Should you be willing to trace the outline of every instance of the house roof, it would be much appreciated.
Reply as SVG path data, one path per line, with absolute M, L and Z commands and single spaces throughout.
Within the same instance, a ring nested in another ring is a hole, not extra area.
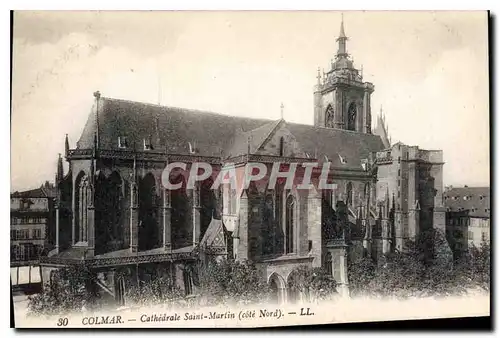
M 39 188 L 23 191 L 17 191 L 11 194 L 12 199 L 13 198 L 54 198 L 56 195 L 56 190 L 54 186 L 50 184 L 46 183 Z
M 444 204 L 448 211 L 454 212 L 467 210 L 469 211 L 468 215 L 472 217 L 490 218 L 490 187 L 461 187 L 459 188 L 451 188 L 443 193 Z
M 130 147 L 141 148 L 145 139 L 151 141 L 154 149 L 161 150 L 167 148 L 170 154 L 190 154 L 190 143 L 200 156 L 230 157 L 247 154 L 249 145 L 252 154 L 260 148 L 276 128 L 286 127 L 295 138 L 300 148 L 312 158 L 324 159 L 325 154 L 334 166 L 349 168 L 361 168 L 361 158 L 367 158 L 369 153 L 377 151 L 384 147 L 380 136 L 337 129 L 333 129 L 286 122 L 282 120 L 271 120 L 229 116 L 210 112 L 200 111 L 101 97 L 98 102 L 98 112 L 95 114 L 95 104 L 80 139 L 77 144 L 77 148 L 92 148 L 96 129 L 96 114 L 99 120 L 99 148 L 113 149 L 118 147 L 118 137 L 126 137 Z M 345 159 L 346 163 L 342 164 L 339 155 Z

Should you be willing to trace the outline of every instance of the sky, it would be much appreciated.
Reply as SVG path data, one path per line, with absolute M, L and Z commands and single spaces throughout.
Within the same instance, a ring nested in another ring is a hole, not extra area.
M 284 103 L 284 117 L 287 121 L 306 124 L 313 124 L 313 92 L 318 66 L 327 71 L 337 49 L 335 40 L 339 33 L 341 13 L 332 11 L 242 12 L 14 12 L 11 136 L 11 191 L 35 188 L 47 180 L 54 181 L 58 153 L 64 153 L 64 135 L 68 134 L 71 148 L 75 147 L 91 109 L 94 91 L 99 90 L 103 96 L 216 112 L 229 115 L 276 119 L 280 118 L 280 104 Z M 364 80 L 375 84 L 371 108 L 374 122 L 382 106 L 393 143 L 399 141 L 425 149 L 442 149 L 444 153 L 444 185 L 489 186 L 489 100 L 487 12 L 343 12 L 348 51 L 359 69 L 363 67 Z

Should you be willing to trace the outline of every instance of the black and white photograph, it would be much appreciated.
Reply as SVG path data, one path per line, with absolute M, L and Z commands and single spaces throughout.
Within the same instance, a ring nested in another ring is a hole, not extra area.
M 490 316 L 490 116 L 489 11 L 33 11 L 21 10 L 12 12 L 10 164 L 10 278 L 15 328 L 251 328 Z

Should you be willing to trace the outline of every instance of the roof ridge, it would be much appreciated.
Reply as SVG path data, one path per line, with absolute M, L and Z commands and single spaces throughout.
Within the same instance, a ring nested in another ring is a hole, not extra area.
M 185 112 L 209 114 L 226 117 L 237 118 L 257 120 L 271 122 L 275 120 L 263 118 L 257 118 L 246 116 L 238 116 L 215 112 L 210 110 L 195 109 L 191 108 L 187 108 L 176 106 L 161 105 L 148 102 L 128 100 L 126 99 L 106 97 L 102 96 L 101 99 L 112 101 L 117 101 L 127 103 L 137 104 L 141 104 L 147 106 L 169 109 L 175 109 L 185 111 Z
M 285 121 L 285 123 L 293 125 L 303 126 L 307 126 L 315 128 L 322 130 L 332 131 L 350 134 L 354 134 L 359 135 L 373 137 L 379 137 L 381 136 L 371 133 L 365 133 L 351 130 L 336 128 L 325 127 L 321 126 L 317 126 L 309 124 L 307 124 L 292 122 Z
M 315 126 L 311 124 L 307 124 L 294 122 L 290 122 L 283 119 L 277 119 L 258 118 L 247 116 L 238 116 L 206 110 L 187 108 L 175 106 L 161 105 L 153 103 L 140 101 L 136 101 L 118 98 L 113 98 L 109 97 L 101 96 L 101 99 L 112 101 L 116 101 L 128 103 L 142 104 L 142 105 L 160 108 L 181 110 L 186 112 L 197 113 L 210 114 L 219 116 L 235 118 L 240 119 L 249 119 L 257 121 L 265 121 L 266 124 L 283 120 L 285 123 L 294 125 L 305 126 L 320 129 L 349 133 L 361 135 L 368 135 L 378 137 L 380 135 L 363 133 L 344 129 L 323 127 L 321 126 Z M 256 130 L 264 126 L 260 126 L 258 127 L 251 130 Z M 245 131 L 248 132 L 249 130 Z

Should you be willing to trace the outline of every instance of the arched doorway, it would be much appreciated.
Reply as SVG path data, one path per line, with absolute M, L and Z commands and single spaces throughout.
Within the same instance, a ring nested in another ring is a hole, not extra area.
M 159 240 L 158 217 L 157 213 L 158 209 L 157 204 L 156 181 L 153 175 L 149 173 L 140 181 L 139 186 L 139 237 L 138 242 L 139 250 L 149 250 L 159 246 Z
M 280 275 L 275 272 L 269 278 L 268 282 L 271 290 L 271 294 L 270 303 L 275 304 L 281 304 L 285 302 L 284 296 L 285 284 L 284 279 Z
M 301 294 L 300 290 L 299 279 L 296 272 L 292 271 L 288 277 L 287 284 L 287 302 L 293 304 L 298 303 L 301 299 Z

